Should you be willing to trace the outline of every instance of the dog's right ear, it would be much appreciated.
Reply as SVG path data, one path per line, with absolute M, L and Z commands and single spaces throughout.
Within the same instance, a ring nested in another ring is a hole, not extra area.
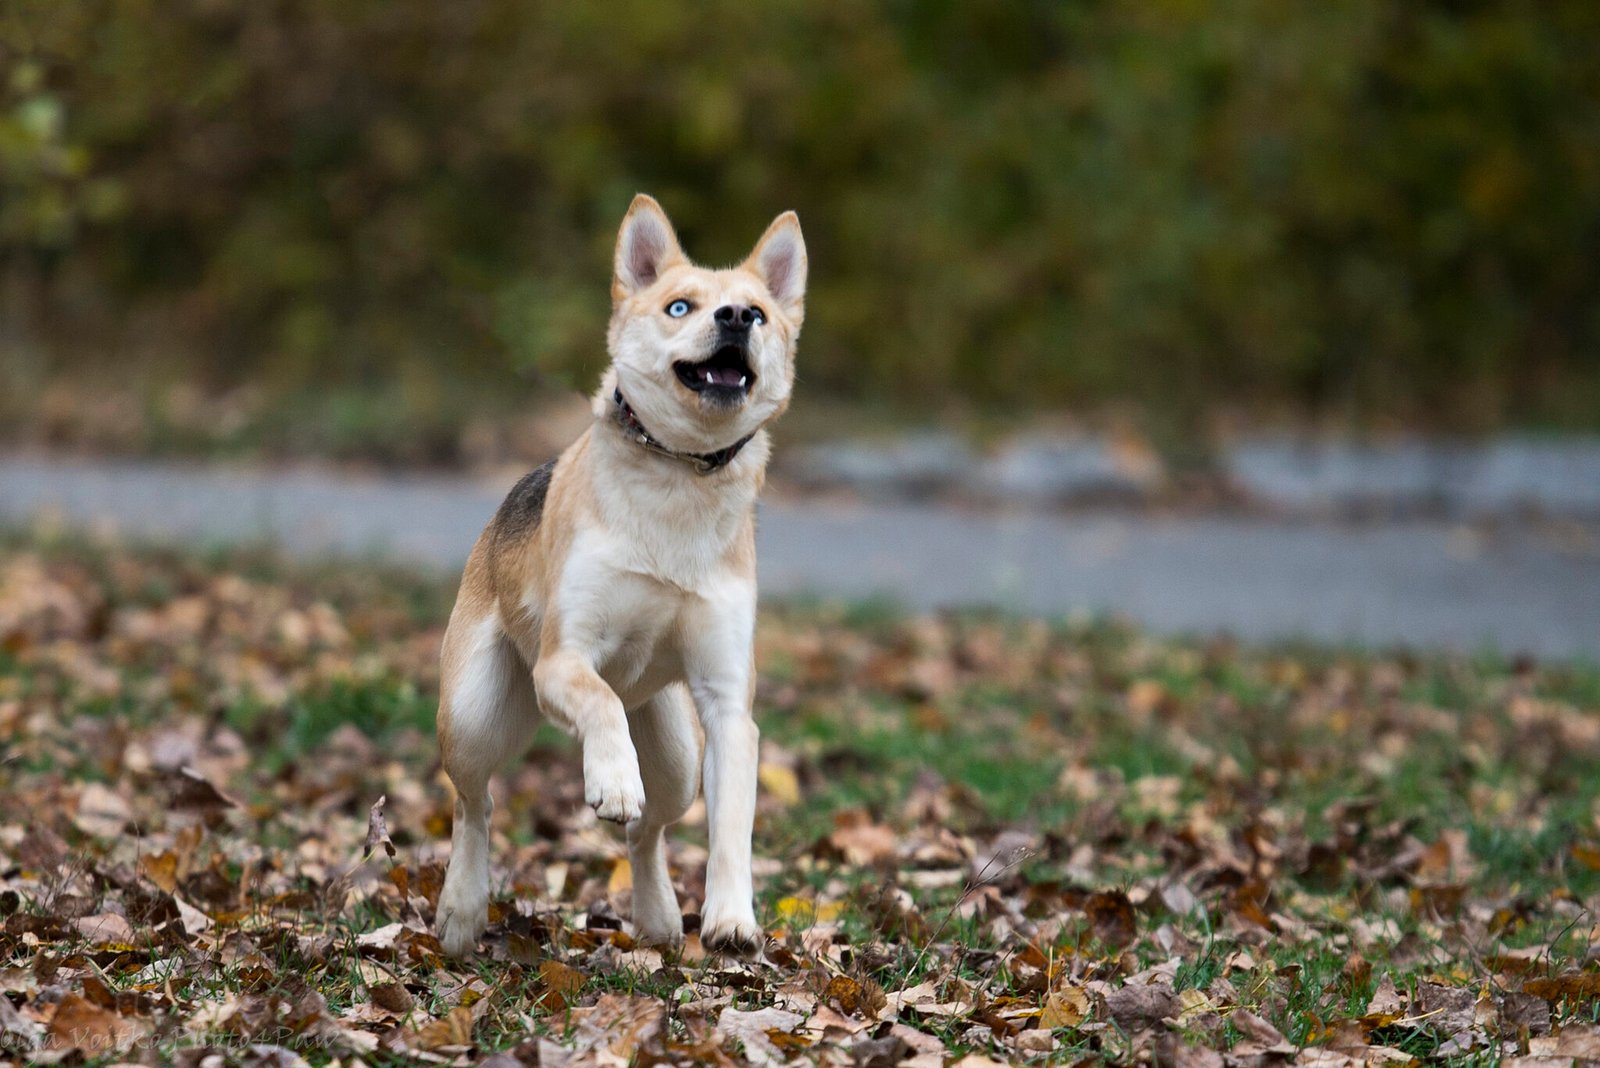
M 647 194 L 637 194 L 632 202 L 621 226 L 615 251 L 612 295 L 614 304 L 652 285 L 666 269 L 685 260 L 672 225 L 658 202 Z

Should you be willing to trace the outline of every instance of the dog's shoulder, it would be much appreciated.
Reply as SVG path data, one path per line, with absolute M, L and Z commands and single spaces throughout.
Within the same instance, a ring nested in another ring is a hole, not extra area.
M 533 534 L 541 524 L 553 474 L 557 461 L 552 459 L 521 478 L 510 491 L 498 509 L 491 525 L 494 541 L 498 547 L 527 538 Z

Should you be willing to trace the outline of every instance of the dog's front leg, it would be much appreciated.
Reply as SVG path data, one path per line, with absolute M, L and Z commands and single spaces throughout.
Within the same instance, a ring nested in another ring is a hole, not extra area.
M 558 649 L 540 657 L 532 673 L 540 707 L 551 720 L 577 736 L 582 744 L 586 800 L 600 818 L 626 824 L 640 817 L 646 798 L 636 751 L 630 735 L 623 703 L 582 655 L 570 649 Z
M 703 775 L 710 842 L 700 940 L 707 949 L 750 956 L 764 945 L 764 933 L 754 918 L 751 866 L 751 844 L 757 795 L 759 731 L 752 715 L 754 585 L 747 595 L 708 608 L 706 618 L 696 621 L 687 643 L 689 684 L 704 728 L 705 740 Z

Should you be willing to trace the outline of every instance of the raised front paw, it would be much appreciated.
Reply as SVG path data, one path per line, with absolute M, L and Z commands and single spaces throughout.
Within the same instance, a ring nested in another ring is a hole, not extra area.
M 640 817 L 645 801 L 645 792 L 636 757 L 631 748 L 624 754 L 610 753 L 589 758 L 586 754 L 584 770 L 586 802 L 594 809 L 599 818 L 625 824 Z
M 708 951 L 747 959 L 757 956 L 765 946 L 766 934 L 748 912 L 742 916 L 717 916 L 709 911 L 703 919 L 700 935 L 702 945 Z

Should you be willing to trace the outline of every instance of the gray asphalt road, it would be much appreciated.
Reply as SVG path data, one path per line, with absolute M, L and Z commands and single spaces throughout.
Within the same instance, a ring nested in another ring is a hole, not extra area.
M 1231 633 L 1246 639 L 1309 638 L 1366 644 L 1534 653 L 1543 657 L 1600 659 L 1600 552 L 1592 530 L 1560 537 L 1534 527 L 1508 527 L 1489 534 L 1442 522 L 1417 520 L 1359 527 L 1227 517 L 1147 518 L 1101 514 L 973 515 L 929 507 L 769 501 L 762 508 L 759 551 L 764 594 L 886 595 L 916 608 L 985 603 L 1033 613 L 1109 612 L 1124 615 L 1159 633 Z M 211 543 L 269 540 L 295 554 L 382 554 L 427 565 L 458 567 L 505 488 L 446 478 L 359 478 L 310 470 L 268 471 L 18 457 L 0 457 L 0 522 L 17 525 L 47 514 L 77 526 L 113 529 L 126 536 Z

